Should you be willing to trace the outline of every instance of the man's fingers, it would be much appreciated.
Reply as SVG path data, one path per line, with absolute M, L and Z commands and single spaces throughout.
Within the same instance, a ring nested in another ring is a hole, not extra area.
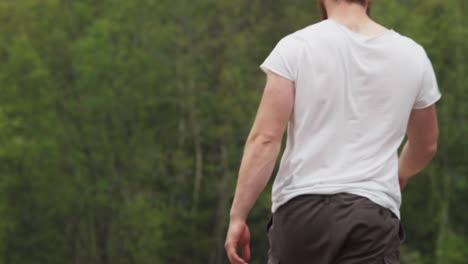
M 249 261 L 251 256 L 250 247 L 250 232 L 247 226 L 246 226 L 243 231 L 240 240 L 240 246 L 242 249 L 243 256 L 245 260 L 245 261 Z
M 233 244 L 228 244 L 230 243 L 226 244 L 226 249 L 228 256 L 229 259 L 231 264 L 246 264 L 246 263 L 243 259 L 238 256 L 236 246 Z
M 245 261 L 249 261 L 251 256 L 250 250 L 250 246 L 249 243 L 246 243 L 243 247 L 243 259 L 244 257 Z
M 231 264 L 247 264 L 250 258 L 250 247 L 249 249 L 250 233 L 248 228 L 244 222 L 231 222 L 229 228 L 226 240 L 225 247 L 229 260 Z M 240 257 L 237 251 L 239 248 L 242 252 L 243 259 Z

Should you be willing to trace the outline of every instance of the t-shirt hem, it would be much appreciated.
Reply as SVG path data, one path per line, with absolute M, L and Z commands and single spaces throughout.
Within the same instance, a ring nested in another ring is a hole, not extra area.
M 414 110 L 418 110 L 426 108 L 434 104 L 441 99 L 442 96 L 443 95 L 439 94 L 431 100 L 427 101 L 429 102 L 420 106 L 413 107 L 412 109 Z
M 291 81 L 294 81 L 294 78 L 293 78 L 287 74 L 271 67 L 272 66 L 268 66 L 263 64 L 261 66 L 260 64 L 260 69 L 267 74 L 268 74 L 268 71 L 272 72 L 285 78 Z

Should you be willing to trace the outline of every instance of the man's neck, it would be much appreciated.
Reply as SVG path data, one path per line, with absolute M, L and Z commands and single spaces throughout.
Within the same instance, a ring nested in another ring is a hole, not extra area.
M 331 5 L 327 7 L 328 17 L 356 32 L 362 34 L 371 36 L 379 34 L 389 29 L 380 25 L 372 20 L 367 14 L 365 7 L 357 3 L 351 3 L 343 1 L 340 1 L 335 4 L 331 4 Z
M 366 12 L 366 8 L 360 4 L 354 3 L 350 3 L 343 1 L 341 1 L 331 5 L 327 8 L 329 18 L 334 20 L 348 27 L 354 31 L 362 31 L 366 24 L 372 21 L 368 16 Z

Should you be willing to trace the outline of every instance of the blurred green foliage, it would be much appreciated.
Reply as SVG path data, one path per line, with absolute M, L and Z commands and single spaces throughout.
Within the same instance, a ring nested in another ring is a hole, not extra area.
M 215 0 L 163 0 L 113 1 L 29 0 L 14 1 L 0 0 L 0 6 L 0 259 L 0 264 L 27 264 L 213 263 L 227 263 L 223 248 L 229 210 L 244 143 L 255 115 L 265 78 L 258 67 L 281 37 L 320 20 L 316 1 L 294 0 Z M 468 41 L 467 6 L 465 0 L 379 0 L 374 3 L 373 16 L 377 21 L 415 40 L 425 47 L 434 64 L 443 97 L 439 104 L 440 138 L 438 155 L 430 167 L 409 183 L 403 195 L 402 218 L 408 235 L 402 253 L 403 263 L 420 264 L 463 264 L 468 258 L 468 115 L 466 72 Z M 260 198 L 249 218 L 252 234 L 253 263 L 266 263 L 267 244 L 264 229 L 269 216 L 270 196 L 268 189 Z

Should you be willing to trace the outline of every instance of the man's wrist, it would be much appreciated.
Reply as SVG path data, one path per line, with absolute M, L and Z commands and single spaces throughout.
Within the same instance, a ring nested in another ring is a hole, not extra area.
M 246 222 L 246 220 L 247 216 L 239 213 L 237 212 L 232 212 L 231 210 L 230 217 L 230 222 Z

